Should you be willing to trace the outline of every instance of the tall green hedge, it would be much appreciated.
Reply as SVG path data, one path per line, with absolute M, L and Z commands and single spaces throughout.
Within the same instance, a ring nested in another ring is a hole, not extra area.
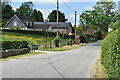
M 27 41 L 1 41 L 2 47 L 1 49 L 3 50 L 16 49 L 29 48 L 28 45 Z
M 4 32 L 8 32 L 9 33 L 10 32 L 15 33 L 19 33 L 25 35 L 27 34 L 32 35 L 30 34 L 35 35 L 41 36 L 39 35 L 45 36 L 47 36 L 45 35 L 52 37 L 54 37 L 58 34 L 55 32 L 44 31 L 34 30 L 28 30 L 14 29 L 3 29 L 1 30 L 4 34 Z M 66 39 L 70 38 L 69 37 L 68 34 L 59 34 L 60 37 Z M 74 35 L 73 34 L 71 38 L 74 39 Z M 64 35 L 64 36 L 63 37 L 63 35 Z
M 108 73 L 108 77 L 111 78 L 119 78 L 120 80 L 120 29 L 117 30 L 112 32 L 102 41 L 101 48 L 101 62 L 106 69 L 107 73 Z

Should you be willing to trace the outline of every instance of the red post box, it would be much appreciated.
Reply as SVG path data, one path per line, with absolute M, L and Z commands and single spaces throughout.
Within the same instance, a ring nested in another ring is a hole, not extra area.
M 80 36 L 76 36 L 76 41 L 78 46 L 79 45 L 81 40 L 80 41 Z

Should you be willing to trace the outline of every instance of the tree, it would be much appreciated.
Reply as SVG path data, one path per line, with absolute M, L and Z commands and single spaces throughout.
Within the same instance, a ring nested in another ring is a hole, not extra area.
M 101 30 L 103 33 L 108 32 L 108 27 L 110 23 L 116 21 L 116 19 L 112 17 L 116 16 L 115 15 L 115 12 L 113 11 L 115 8 L 115 3 L 110 1 L 102 2 L 104 1 L 101 1 L 97 2 L 97 3 L 94 7 L 93 6 L 94 10 L 88 11 L 83 12 L 82 15 L 80 15 L 81 20 L 80 18 L 81 23 L 85 25 L 90 24 L 94 29 Z
M 11 6 L 12 5 L 6 4 L 4 1 L 2 4 L 2 19 L 9 19 L 14 15 L 14 11 Z
M 53 10 L 48 16 L 48 21 L 51 22 L 57 22 L 57 10 Z M 68 20 L 66 19 L 65 18 L 65 14 L 59 11 L 58 14 L 59 12 L 59 22 L 64 22 Z
M 35 8 L 32 15 L 33 21 L 42 22 L 44 22 L 43 15 L 39 10 L 38 12 Z
M 115 30 L 119 28 L 120 28 L 120 22 L 113 22 L 115 23 L 111 23 L 110 26 L 113 30 Z
M 22 4 L 19 9 L 18 7 L 16 10 L 16 14 L 21 16 L 25 16 L 31 18 L 33 11 L 33 3 L 31 2 L 26 2 L 22 3 Z
M 77 27 L 76 28 L 77 33 L 81 33 L 84 27 L 81 25 L 80 25 Z
M 2 14 L 2 27 L 6 24 L 7 20 L 11 18 L 14 14 L 14 10 L 12 8 L 10 4 L 9 6 L 9 2 L 2 2 L 1 4 L 2 10 L 1 8 Z

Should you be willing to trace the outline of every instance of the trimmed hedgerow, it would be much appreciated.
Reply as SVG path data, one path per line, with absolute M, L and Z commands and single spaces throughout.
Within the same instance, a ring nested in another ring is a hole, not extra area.
M 102 42 L 101 45 L 101 62 L 102 64 L 105 68 L 108 74 L 108 77 L 111 78 L 119 78 L 120 80 L 120 29 L 117 30 L 112 32 L 107 36 L 106 37 Z
M 3 41 L 1 42 L 2 46 L 2 50 L 5 50 L 16 49 L 29 48 L 28 45 L 27 41 Z

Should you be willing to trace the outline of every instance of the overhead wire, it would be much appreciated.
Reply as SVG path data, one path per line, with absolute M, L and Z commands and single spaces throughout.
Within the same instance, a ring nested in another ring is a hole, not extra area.
M 56 8 L 57 8 L 57 6 L 49 2 L 46 3 L 48 3 Z
M 66 6 L 67 8 L 68 6 L 69 10 L 73 11 L 74 13 L 75 11 L 75 10 L 74 10 L 69 6 L 68 5 L 64 0 L 62 0 L 63 2 Z M 79 12 L 78 14 L 78 11 L 76 11 L 77 13 L 77 14 L 81 15 L 80 14 Z

